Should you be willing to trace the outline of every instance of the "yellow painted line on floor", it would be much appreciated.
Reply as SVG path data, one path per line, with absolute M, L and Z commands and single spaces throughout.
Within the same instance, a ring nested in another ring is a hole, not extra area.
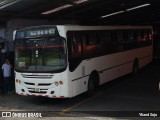
M 85 103 L 95 98 L 101 94 L 102 92 L 103 91 L 99 92 L 92 97 L 78 103 L 72 106 L 62 110 L 61 112 L 63 112 L 61 113 L 67 112 L 73 109 L 74 108 L 75 108 L 80 105 Z

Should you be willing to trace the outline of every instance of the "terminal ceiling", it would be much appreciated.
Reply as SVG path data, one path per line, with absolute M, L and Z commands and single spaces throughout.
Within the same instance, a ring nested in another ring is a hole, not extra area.
M 119 24 L 142 25 L 160 24 L 160 0 L 0 0 L 0 19 L 1 23 L 4 23 L 9 20 L 16 19 L 47 19 L 51 21 L 58 20 L 62 20 L 79 21 L 80 24 L 96 24 L 100 25 L 105 24 L 107 25 L 112 24 L 121 25 Z M 52 10 L 52 12 L 50 11 L 48 10 Z M 45 13 L 48 12 L 50 13 Z

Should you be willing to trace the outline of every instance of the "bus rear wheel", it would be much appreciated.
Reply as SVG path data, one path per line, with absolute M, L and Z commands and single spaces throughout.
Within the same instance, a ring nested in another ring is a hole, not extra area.
M 133 64 L 132 72 L 132 76 L 133 76 L 137 75 L 139 68 L 138 60 L 135 60 Z

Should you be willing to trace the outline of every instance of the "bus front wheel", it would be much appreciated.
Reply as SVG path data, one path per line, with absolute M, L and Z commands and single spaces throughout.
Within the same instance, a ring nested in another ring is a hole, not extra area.
M 95 78 L 92 74 L 92 77 L 91 75 L 88 82 L 88 86 L 87 95 L 88 97 L 93 96 L 94 92 L 95 94 L 96 88 L 96 83 Z

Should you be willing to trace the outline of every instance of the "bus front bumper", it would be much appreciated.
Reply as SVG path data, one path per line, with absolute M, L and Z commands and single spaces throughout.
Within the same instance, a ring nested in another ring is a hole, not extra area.
M 46 89 L 38 87 L 33 88 L 32 86 L 32 88 L 28 88 L 16 83 L 16 94 L 27 96 L 40 96 L 52 98 L 66 98 L 66 96 L 60 95 L 61 87 L 62 86 L 60 86 L 53 88 L 49 88 L 47 89 L 46 87 Z

